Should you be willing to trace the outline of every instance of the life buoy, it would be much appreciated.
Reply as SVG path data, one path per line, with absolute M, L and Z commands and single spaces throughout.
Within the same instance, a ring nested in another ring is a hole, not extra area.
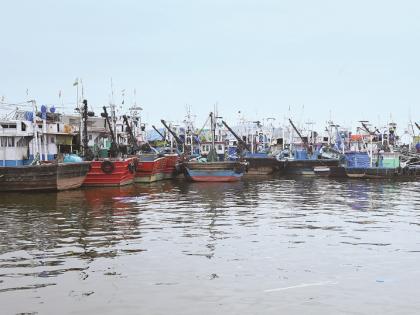
M 113 162 L 106 160 L 107 161 L 103 161 L 101 165 L 101 169 L 104 173 L 108 174 L 112 173 L 115 167 Z

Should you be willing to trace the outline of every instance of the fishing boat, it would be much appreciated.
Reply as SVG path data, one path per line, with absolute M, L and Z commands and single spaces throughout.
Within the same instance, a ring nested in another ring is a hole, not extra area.
M 154 153 L 143 153 L 138 155 L 138 163 L 135 176 L 135 182 L 149 183 L 152 182 L 165 179 L 165 174 L 167 163 L 167 158 Z
M 339 159 L 321 159 L 311 158 L 305 157 L 305 155 L 300 153 L 303 151 L 295 151 L 295 158 L 291 159 L 284 159 L 279 161 L 281 170 L 285 175 L 303 175 L 310 176 L 324 174 L 329 171 L 333 168 L 339 166 Z
M 76 163 L 48 163 L 37 165 L 9 166 L 5 167 L 0 167 L 0 191 L 43 191 L 48 190 L 55 191 L 59 191 L 79 188 L 83 183 L 90 168 L 90 162 L 78 162 Z
M 106 125 L 108 126 L 111 139 L 110 148 L 108 149 L 100 149 L 101 157 L 93 157 L 91 164 L 91 169 L 87 175 L 85 180 L 82 186 L 121 186 L 134 183 L 137 166 L 137 157 L 133 156 L 129 156 L 122 154 L 121 146 L 118 146 L 115 135 L 115 131 L 111 123 L 106 107 L 104 105 L 102 116 Z M 82 136 L 83 140 L 83 152 L 85 157 L 92 158 L 92 152 L 88 145 L 88 134 L 87 123 L 88 119 L 87 110 L 87 100 L 83 101 L 84 106 L 81 111 L 83 130 Z
M 231 182 L 240 180 L 244 173 L 246 167 L 245 163 L 237 161 L 224 161 L 208 162 L 191 161 L 183 163 L 186 178 L 193 181 L 202 182 Z
M 323 143 L 316 143 L 316 137 L 312 131 L 310 132 L 311 144 L 309 141 L 309 137 L 303 135 L 289 118 L 290 125 L 297 134 L 301 142 L 299 143 L 291 143 L 288 149 L 283 151 L 276 156 L 282 173 L 286 175 L 307 175 L 311 176 L 320 175 L 326 176 L 332 167 L 333 168 L 338 167 L 340 160 L 337 158 L 326 157 L 322 155 Z
M 137 156 L 138 160 L 138 164 L 136 172 L 135 182 L 148 183 L 166 179 L 174 178 L 177 174 L 179 155 L 174 151 L 172 139 L 170 139 L 170 148 L 162 147 L 160 152 L 146 141 L 143 146 L 145 148 L 140 151 Z M 162 121 L 163 125 L 169 130 L 170 134 L 174 134 L 177 143 L 181 143 L 181 140 L 173 132 L 163 119 Z M 160 133 L 154 125 L 153 127 L 162 138 L 163 143 L 166 143 L 166 137 Z
M 246 169 L 245 176 L 260 175 L 269 175 L 279 170 L 279 163 L 273 155 L 263 151 L 269 150 L 270 140 L 266 141 L 267 137 L 263 132 L 256 132 L 246 136 L 241 137 L 224 121 L 222 121 L 223 124 L 236 140 L 229 148 L 229 156 L 233 157 L 233 159 L 239 159 L 241 158 L 245 160 L 247 164 Z M 243 139 L 251 140 L 247 142 Z
M 243 157 L 247 163 L 246 174 L 247 176 L 254 175 L 267 175 L 272 174 L 280 170 L 279 164 L 275 157 L 264 153 L 248 153 Z
M 136 164 L 136 159 L 131 157 L 125 158 L 104 158 L 92 161 L 91 162 L 91 169 L 87 175 L 83 183 L 83 186 L 121 186 L 130 184 L 134 183 Z
M 165 179 L 170 179 L 175 178 L 178 174 L 180 158 L 178 153 L 165 153 L 164 156 L 166 161 L 164 170 L 163 171 L 164 176 L 162 177 Z
M 4 120 L 0 121 L 0 191 L 36 191 L 51 190 L 55 191 L 79 188 L 82 184 L 90 168 L 90 163 L 81 161 L 69 163 L 59 162 L 58 159 L 51 160 L 52 147 L 47 145 L 47 140 L 54 137 L 46 134 L 47 124 L 45 119 L 40 120 L 36 115 L 35 104 L 34 100 L 34 110 L 30 115 L 26 115 L 27 119 L 18 119 Z M 54 156 L 61 155 L 54 152 Z
M 396 152 L 382 152 L 378 153 L 374 160 L 367 152 L 346 152 L 346 163 L 345 170 L 347 177 L 352 178 L 379 179 L 412 179 L 420 176 L 420 169 L 415 165 L 402 165 L 400 162 L 400 154 Z
M 190 180 L 201 182 L 231 182 L 240 180 L 246 169 L 246 162 L 238 160 L 239 161 L 220 161 L 217 153 L 215 149 L 216 121 L 217 117 L 211 112 L 209 117 L 210 119 L 212 140 L 210 143 L 210 149 L 205 158 L 197 158 L 183 162 L 182 166 L 183 168 L 185 177 Z

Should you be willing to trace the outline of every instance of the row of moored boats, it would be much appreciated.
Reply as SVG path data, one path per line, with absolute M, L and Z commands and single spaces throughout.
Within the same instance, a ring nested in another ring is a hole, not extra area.
M 238 181 L 244 176 L 253 176 L 275 174 L 354 178 L 387 179 L 418 179 L 420 175 L 420 138 L 416 133 L 413 124 L 411 134 L 404 133 L 405 141 L 397 133 L 396 124 L 390 123 L 384 128 L 373 128 L 364 120 L 355 134 L 329 121 L 322 135 L 310 129 L 297 126 L 291 119 L 281 127 L 275 128 L 272 121 L 266 120 L 264 124 L 258 121 L 248 122 L 242 118 L 235 126 L 230 126 L 217 114 L 211 111 L 204 126 L 200 129 L 196 128 L 189 110 L 182 125 L 162 121 L 162 127 L 148 131 L 140 116 L 140 107 L 134 106 L 130 108 L 128 115 L 117 116 L 114 104 L 104 108 L 99 116 L 91 112 L 85 99 L 71 116 L 57 113 L 54 107 L 37 106 L 35 101 L 31 101 L 31 110 L 15 110 L 12 115 L 0 120 L 0 191 L 64 190 L 78 188 L 82 186 L 119 186 L 137 183 L 148 183 L 182 176 L 191 181 L 212 182 Z M 415 123 L 415 127 L 420 131 L 420 126 Z

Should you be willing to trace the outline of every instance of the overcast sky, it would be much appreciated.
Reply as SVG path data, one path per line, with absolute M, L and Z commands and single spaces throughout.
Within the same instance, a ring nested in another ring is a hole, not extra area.
M 238 110 L 242 111 L 249 119 L 275 117 L 280 121 L 289 114 L 300 123 L 311 119 L 321 125 L 331 117 L 341 124 L 364 119 L 387 122 L 392 114 L 395 121 L 406 124 L 410 118 L 420 121 L 420 1 L 351 0 L 235 1 L 223 0 L 201 1 L 197 0 L 109 1 L 76 0 L 68 1 L 2 1 L 0 8 L 0 94 L 9 104 L 27 99 L 26 92 L 40 104 L 57 104 L 59 89 L 68 110 L 76 98 L 76 88 L 72 85 L 76 77 L 83 78 L 85 96 L 91 105 L 98 108 L 109 102 L 111 77 L 113 79 L 116 103 L 121 103 L 121 90 L 126 89 L 126 105 L 131 104 L 133 91 L 137 90 L 137 102 L 143 106 L 145 120 L 154 124 L 160 119 L 181 120 L 185 114 L 185 104 L 190 104 L 199 121 L 204 121 L 214 104 L 218 101 L 220 114 L 230 121 L 236 120 Z

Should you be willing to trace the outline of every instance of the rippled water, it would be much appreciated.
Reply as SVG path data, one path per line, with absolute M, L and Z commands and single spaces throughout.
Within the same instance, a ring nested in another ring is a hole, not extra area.
M 419 314 L 420 307 L 420 182 L 338 181 L 320 178 L 281 179 L 265 178 L 247 180 L 237 183 L 186 183 L 182 181 L 167 181 L 150 185 L 141 185 L 119 188 L 87 189 L 49 194 L 0 194 L 0 314 L 9 314 L 315 314 Z

